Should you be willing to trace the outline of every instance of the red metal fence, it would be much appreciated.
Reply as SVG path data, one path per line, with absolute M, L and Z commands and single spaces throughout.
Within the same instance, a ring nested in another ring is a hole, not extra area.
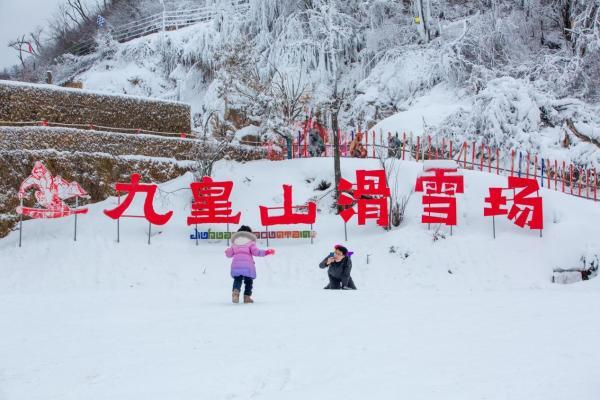
M 404 132 L 396 141 L 396 145 L 391 145 L 393 137 L 389 131 L 385 137 L 382 133 L 370 132 L 359 132 L 361 140 L 356 140 L 354 147 L 364 151 L 350 151 L 352 141 L 358 138 L 354 132 L 339 132 L 340 152 L 341 157 L 377 158 L 382 157 L 395 157 L 402 160 L 420 161 L 442 159 L 455 160 L 461 168 L 503 175 L 528 177 L 538 179 L 541 186 L 575 196 L 598 201 L 598 183 L 597 168 L 589 166 L 568 163 L 564 160 L 545 158 L 537 154 L 517 149 L 507 150 L 488 145 L 484 141 L 457 142 L 444 137 L 421 136 L 409 137 Z M 262 144 L 271 160 L 280 160 L 286 158 L 329 157 L 333 156 L 333 141 L 326 137 L 321 146 L 312 147 L 307 132 L 300 132 L 289 144 L 283 139 Z

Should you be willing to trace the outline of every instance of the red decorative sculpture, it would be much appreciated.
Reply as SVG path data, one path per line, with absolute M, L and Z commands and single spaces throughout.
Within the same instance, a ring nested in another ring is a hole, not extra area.
M 353 184 L 345 179 L 341 179 L 338 187 L 339 195 L 338 204 L 347 207 L 339 213 L 343 220 L 347 222 L 356 214 L 358 214 L 358 225 L 365 225 L 367 219 L 376 219 L 378 225 L 388 227 L 388 198 L 390 195 L 390 190 L 386 182 L 385 170 L 356 170 L 356 177 L 357 181 L 355 190 Z M 357 205 L 358 211 L 354 210 L 354 205 Z
M 36 208 L 20 206 L 16 208 L 17 213 L 28 216 L 32 218 L 59 218 L 69 216 L 75 214 L 84 214 L 88 212 L 87 208 L 72 209 L 63 200 L 77 197 L 84 198 L 89 198 L 85 190 L 76 182 L 68 182 L 60 176 L 54 177 L 41 162 L 36 162 L 32 170 L 31 175 L 24 180 L 20 186 L 18 193 L 19 199 L 23 199 L 26 195 L 26 191 L 32 188 L 36 188 L 35 195 L 36 201 L 44 208 Z
M 200 182 L 194 182 L 190 185 L 194 199 L 192 207 L 191 215 L 187 217 L 187 224 L 226 223 L 238 224 L 241 216 L 241 211 L 233 216 L 232 204 L 229 200 L 233 187 L 233 181 L 214 182 L 210 177 L 204 176 Z
M 456 201 L 455 194 L 460 193 L 464 193 L 464 177 L 461 175 L 452 175 L 457 172 L 457 168 L 433 168 L 425 172 L 433 174 L 431 175 L 424 175 L 417 178 L 415 189 L 416 192 L 423 192 L 422 203 L 425 207 L 422 217 L 422 223 L 442 223 L 451 226 L 457 225 L 457 220 Z
M 151 223 L 155 225 L 163 225 L 167 223 L 174 212 L 170 211 L 165 214 L 157 214 L 153 207 L 153 201 L 157 188 L 157 184 L 143 184 L 139 183 L 141 174 L 135 173 L 131 175 L 131 183 L 116 183 L 115 188 L 118 191 L 128 192 L 125 200 L 112 210 L 104 210 L 104 214 L 113 219 L 119 219 L 132 203 L 136 193 L 146 193 L 144 204 L 144 218 Z
M 292 185 L 283 185 L 284 195 L 284 207 L 271 207 L 259 206 L 261 219 L 261 224 L 264 226 L 283 225 L 294 224 L 313 224 L 316 218 L 317 207 L 315 202 L 309 202 L 305 205 L 301 206 L 292 206 Z M 277 216 L 270 216 L 268 211 L 274 209 L 283 209 L 283 215 Z M 294 213 L 294 209 L 307 209 L 307 213 Z
M 508 188 L 489 188 L 489 197 L 485 197 L 485 202 L 489 204 L 489 207 L 484 208 L 484 216 L 507 215 L 508 220 L 513 220 L 514 224 L 522 228 L 528 225 L 530 229 L 543 229 L 543 214 L 542 197 L 538 196 L 530 196 L 539 192 L 539 185 L 536 179 L 515 177 L 508 177 Z M 508 190 L 512 191 L 514 197 L 510 198 L 503 193 Z M 507 204 L 509 200 L 513 203 L 510 209 L 504 208 Z

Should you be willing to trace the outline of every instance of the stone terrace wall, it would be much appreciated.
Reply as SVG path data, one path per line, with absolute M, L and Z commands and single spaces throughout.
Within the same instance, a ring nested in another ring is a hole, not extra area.
M 89 91 L 65 88 L 48 85 L 29 84 L 10 81 L 0 80 L 0 121 L 6 121 L 13 122 L 46 120 L 50 122 L 66 124 L 94 125 L 162 132 L 191 132 L 191 107 L 185 103 L 155 100 L 132 96 L 103 94 Z
M 142 174 L 144 182 L 162 182 L 170 180 L 196 168 L 194 160 L 206 147 L 202 142 L 196 139 L 167 138 L 158 136 L 113 133 L 66 128 L 44 127 L 0 127 L 0 239 L 15 227 L 19 217 L 14 210 L 18 204 L 17 193 L 20 184 L 31 172 L 35 161 L 42 161 L 54 175 L 60 175 L 66 179 L 78 181 L 90 194 L 92 202 L 101 201 L 114 194 L 113 184 L 118 181 L 126 181 L 134 171 Z M 231 146 L 226 149 L 224 156 L 237 161 L 249 161 L 263 158 L 267 155 L 262 149 Z M 33 199 L 30 195 L 24 205 L 33 206 Z

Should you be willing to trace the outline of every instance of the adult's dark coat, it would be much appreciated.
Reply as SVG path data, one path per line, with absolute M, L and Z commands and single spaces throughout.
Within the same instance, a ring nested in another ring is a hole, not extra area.
M 349 287 L 350 276 L 352 267 L 352 262 L 350 257 L 346 256 L 339 262 L 334 262 L 327 266 L 327 259 L 330 257 L 328 256 L 318 265 L 322 269 L 329 268 L 328 273 L 331 276 L 342 281 L 342 287 Z

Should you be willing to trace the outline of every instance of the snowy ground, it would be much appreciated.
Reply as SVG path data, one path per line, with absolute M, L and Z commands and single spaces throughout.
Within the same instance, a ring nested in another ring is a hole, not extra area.
M 578 266 L 580 254 L 600 249 L 596 222 L 600 220 L 598 204 L 543 190 L 546 226 L 543 239 L 536 232 L 520 231 L 507 221 L 497 220 L 498 239 L 491 239 L 491 221 L 482 218 L 483 198 L 488 186 L 505 184 L 505 178 L 481 173 L 465 172 L 466 193 L 459 198 L 459 225 L 451 236 L 433 242 L 432 231 L 420 224 L 420 195 L 411 196 L 404 225 L 388 234 L 371 225 L 361 228 L 350 225 L 348 246 L 355 252 L 353 275 L 359 291 L 322 291 L 327 276 L 316 267 L 334 243 L 343 242 L 343 224 L 322 204 L 315 229 L 319 233 L 314 245 L 302 240 L 272 241 L 277 255 L 257 260 L 254 305 L 230 304 L 229 261 L 223 256 L 224 242 L 194 244 L 184 223 L 189 210 L 189 192 L 184 190 L 157 198 L 159 209 L 175 209 L 171 223 L 155 231 L 151 246 L 146 245 L 145 224 L 137 220 L 122 221 L 121 243 L 115 243 L 116 224 L 100 213 L 114 203 L 114 199 L 92 206 L 89 214 L 80 218 L 78 243 L 71 242 L 72 220 L 25 222 L 22 249 L 18 249 L 16 231 L 0 243 L 0 399 L 239 399 L 374 398 L 447 399 L 597 399 L 600 395 L 596 374 L 600 357 L 600 325 L 593 310 L 600 299 L 600 280 L 561 286 L 549 283 L 553 268 Z M 215 177 L 234 179 L 233 208 L 242 212 L 242 222 L 258 227 L 258 206 L 281 203 L 283 182 L 293 184 L 296 204 L 318 193 L 313 190 L 321 178 L 331 180 L 331 159 L 314 159 L 283 162 L 218 163 Z M 408 191 L 422 165 L 402 162 L 399 191 Z M 378 168 L 374 160 L 342 160 L 343 175 L 353 181 L 355 168 Z M 187 186 L 192 177 L 186 175 L 161 187 L 167 192 Z

